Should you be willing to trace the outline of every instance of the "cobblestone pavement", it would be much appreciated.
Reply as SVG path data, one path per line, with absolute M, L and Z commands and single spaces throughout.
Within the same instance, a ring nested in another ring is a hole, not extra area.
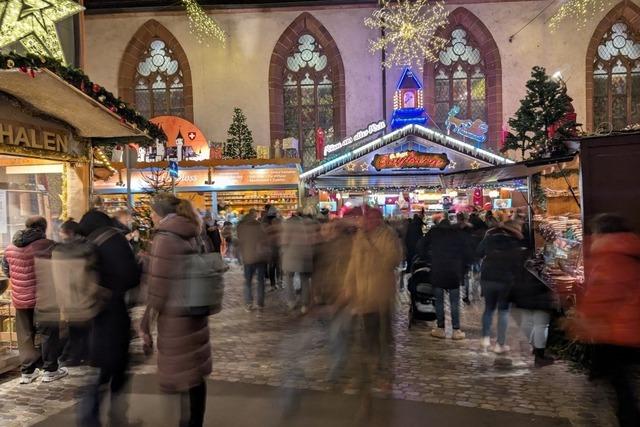
M 430 328 L 425 324 L 418 325 L 409 331 L 407 327 L 407 296 L 400 292 L 398 299 L 398 309 L 393 325 L 395 341 L 392 394 L 393 398 L 407 400 L 566 418 L 575 426 L 615 426 L 615 420 L 608 396 L 602 387 L 589 383 L 583 374 L 575 372 L 562 361 L 544 369 L 533 369 L 531 355 L 520 350 L 520 334 L 515 326 L 510 327 L 510 343 L 513 349 L 507 358 L 479 352 L 481 303 L 463 309 L 463 323 L 468 339 L 464 341 L 440 340 L 429 337 Z M 329 359 L 327 332 L 327 316 L 319 310 L 304 317 L 287 313 L 283 291 L 268 293 L 265 313 L 244 312 L 242 301 L 242 273 L 236 266 L 227 275 L 227 285 L 223 311 L 211 319 L 211 331 L 214 354 L 214 380 L 325 391 L 332 387 L 326 380 Z M 0 386 L 0 426 L 24 426 L 33 424 L 76 403 L 76 389 L 87 377 L 89 368 L 72 368 L 70 377 L 51 384 L 18 385 L 17 376 L 6 376 Z M 134 374 L 147 374 L 155 372 L 155 359 L 149 359 L 132 368 Z M 345 393 L 355 393 L 346 377 L 341 385 Z M 133 352 L 140 356 L 141 344 L 134 341 Z

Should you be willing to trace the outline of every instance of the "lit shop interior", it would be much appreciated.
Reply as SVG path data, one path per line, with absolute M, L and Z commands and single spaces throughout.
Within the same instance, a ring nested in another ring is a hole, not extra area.
M 131 190 L 135 208 L 142 208 L 149 205 L 150 193 L 175 191 L 181 197 L 191 201 L 195 208 L 203 213 L 210 212 L 214 218 L 236 220 L 251 209 L 262 211 L 266 203 L 275 206 L 286 218 L 299 207 L 299 166 L 295 164 L 274 164 L 276 160 L 244 160 L 245 165 L 237 166 L 228 165 L 233 161 L 217 160 L 210 160 L 198 162 L 183 162 L 177 178 L 172 179 L 165 167 L 153 166 L 141 163 L 131 173 Z M 101 196 L 106 211 L 112 214 L 127 207 L 126 169 L 119 169 L 117 173 L 107 179 L 94 180 L 93 194 Z

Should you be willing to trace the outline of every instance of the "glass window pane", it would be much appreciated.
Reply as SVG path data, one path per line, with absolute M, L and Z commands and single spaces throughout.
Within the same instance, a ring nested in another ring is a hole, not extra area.
M 301 121 L 302 127 L 311 127 L 315 128 L 316 122 L 315 108 L 313 107 L 302 107 L 300 111 L 301 111 Z
M 626 80 L 626 74 L 612 74 L 611 85 L 613 95 L 625 95 L 627 90 L 626 85 L 627 87 Z
M 318 88 L 318 103 L 324 105 L 333 105 L 333 89 L 332 85 L 319 85 Z
M 285 107 L 290 107 L 299 105 L 298 104 L 298 90 L 296 86 L 290 87 L 285 85 L 284 90 L 284 103 Z
M 614 129 L 621 129 L 627 126 L 627 100 L 626 96 L 614 96 L 612 100 L 612 122 Z
M 631 123 L 640 123 L 640 70 L 634 69 L 631 78 Z
M 321 107 L 318 112 L 319 118 L 319 127 L 326 131 L 333 127 L 333 107 Z
M 472 79 L 471 84 L 471 99 L 476 100 L 484 100 L 486 97 L 486 83 L 484 78 L 479 79 Z
M 437 79 L 435 82 L 435 97 L 436 101 L 444 101 L 449 102 L 449 87 L 450 83 L 448 79 L 447 80 Z
M 140 113 L 146 117 L 148 117 L 151 111 L 150 98 L 150 92 L 146 89 L 141 90 L 135 90 L 135 98 L 134 103 L 135 101 L 136 108 Z
M 608 74 L 602 75 L 594 75 L 594 96 L 597 97 L 603 96 L 607 96 L 608 92 Z
M 438 103 L 435 105 L 435 109 L 434 120 L 440 127 L 444 128 L 444 124 L 447 118 L 450 107 L 448 102 L 446 103 Z
M 154 116 L 162 115 L 164 114 L 168 114 L 168 105 L 167 92 L 163 89 L 157 90 L 153 89 L 153 112 Z
M 314 86 L 304 85 L 306 86 L 301 86 L 301 104 L 309 106 L 310 105 L 315 105 L 315 101 Z
M 486 116 L 485 103 L 484 99 L 482 100 L 473 100 L 471 103 L 471 114 L 469 118 L 473 120 L 479 119 L 486 122 Z

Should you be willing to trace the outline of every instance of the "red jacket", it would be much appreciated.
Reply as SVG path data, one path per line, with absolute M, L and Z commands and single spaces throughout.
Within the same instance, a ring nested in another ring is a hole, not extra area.
M 4 272 L 11 280 L 11 293 L 14 306 L 18 309 L 27 309 L 34 308 L 36 304 L 36 285 L 35 262 L 35 257 L 49 257 L 54 244 L 53 241 L 46 239 L 43 231 L 32 229 L 17 232 L 13 240 L 13 244 L 9 245 L 5 251 L 3 262 L 3 268 Z
M 577 309 L 579 322 L 578 327 L 578 338 L 591 342 L 636 347 L 640 347 L 640 236 L 632 233 L 614 233 L 593 236 L 588 259 L 587 284 L 585 292 L 578 301 Z

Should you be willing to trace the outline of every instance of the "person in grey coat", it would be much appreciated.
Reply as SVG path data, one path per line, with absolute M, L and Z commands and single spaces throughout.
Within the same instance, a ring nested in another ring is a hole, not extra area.
M 289 309 L 294 310 L 300 303 L 302 315 L 308 311 L 311 301 L 311 276 L 313 269 L 314 246 L 318 228 L 317 222 L 312 219 L 308 212 L 301 212 L 286 221 L 283 225 L 281 240 L 281 260 L 285 287 L 287 291 Z M 298 275 L 301 287 L 301 302 L 298 304 L 293 282 L 296 274 Z

